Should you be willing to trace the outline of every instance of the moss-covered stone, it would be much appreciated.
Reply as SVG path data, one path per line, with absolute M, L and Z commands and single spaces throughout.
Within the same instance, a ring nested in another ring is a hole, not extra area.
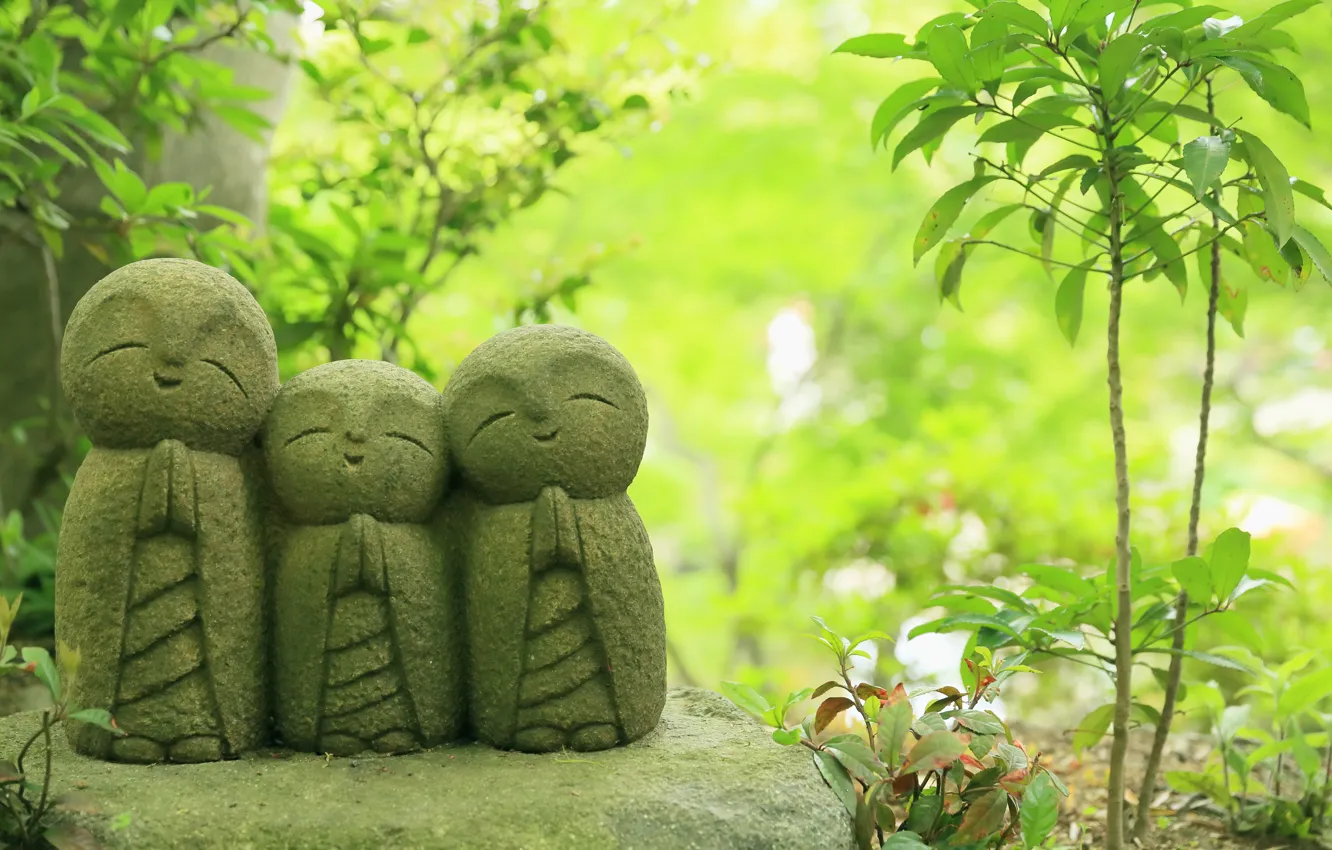
M 110 850 L 363 850 L 603 850 L 849 850 L 855 846 L 846 810 L 821 779 L 806 750 L 776 746 L 759 726 L 720 697 L 705 691 L 673 690 L 657 730 L 633 745 L 597 753 L 539 757 L 468 744 L 393 757 L 326 758 L 309 753 L 280 758 L 261 751 L 241 760 L 207 765 L 119 765 L 79 757 L 58 743 L 52 771 L 57 794 L 79 788 L 78 812 L 59 811 L 56 819 L 72 819 L 90 828 Z M 38 721 L 35 712 L 0 719 L 0 754 L 16 752 Z
M 455 738 L 461 729 L 464 687 L 461 663 L 461 612 L 452 569 L 429 521 L 445 484 L 448 452 L 439 395 L 428 382 L 406 369 L 384 362 L 351 360 L 322 365 L 297 376 L 281 389 L 270 413 L 264 441 L 271 481 L 284 515 L 278 524 L 273 594 L 273 646 L 275 710 L 281 741 L 295 749 L 349 755 L 365 750 L 401 752 Z
M 666 653 L 663 603 L 649 538 L 625 490 L 636 474 L 645 446 L 648 423 L 645 395 L 631 366 L 613 347 L 594 335 L 569 327 L 543 325 L 515 329 L 490 338 L 461 362 L 444 391 L 449 437 L 464 489 L 446 508 L 463 564 L 469 656 L 471 722 L 479 739 L 501 747 L 541 753 L 569 747 L 590 752 L 635 740 L 652 729 L 661 714 L 666 688 Z
M 259 305 L 241 284 L 221 271 L 187 260 L 148 260 L 124 267 L 97 282 L 74 308 L 63 342 L 61 364 L 64 394 L 94 445 L 77 474 L 65 510 L 56 571 L 55 635 L 81 651 L 84 659 L 72 696 L 78 706 L 111 710 L 130 737 L 113 740 L 102 729 L 75 723 L 68 728 L 72 743 L 81 752 L 121 761 L 206 761 L 238 753 L 261 743 L 265 714 L 262 530 L 252 445 L 278 387 L 274 336 Z

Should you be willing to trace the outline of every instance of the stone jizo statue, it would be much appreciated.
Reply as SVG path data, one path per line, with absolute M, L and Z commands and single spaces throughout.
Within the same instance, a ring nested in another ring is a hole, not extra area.
M 279 385 L 274 336 L 261 308 L 245 287 L 225 273 L 192 261 L 160 259 L 134 263 L 105 276 L 77 303 L 66 329 L 61 355 L 61 377 L 66 398 L 94 446 L 77 473 L 64 514 L 56 576 L 56 634 L 84 655 L 73 698 L 80 707 L 108 709 L 127 735 L 119 738 L 87 724 L 70 723 L 71 743 L 79 752 L 121 762 L 213 761 L 260 745 L 265 722 L 263 534 L 258 495 L 260 482 L 253 444 Z
M 648 425 L 646 399 L 632 367 L 615 349 L 596 336 L 565 326 L 534 326 L 505 331 L 482 344 L 460 364 L 444 391 L 450 443 L 464 489 L 451 504 L 464 562 L 471 723 L 477 737 L 496 746 L 532 752 L 603 749 L 638 739 L 656 726 L 665 702 L 666 658 L 663 602 L 648 535 L 626 491 L 642 460 Z
M 349 756 L 366 749 L 388 753 L 404 752 L 454 739 L 461 730 L 464 688 L 461 660 L 461 614 L 452 571 L 430 521 L 447 481 L 447 447 L 439 395 L 427 381 L 403 368 L 382 362 L 347 360 L 316 367 L 287 382 L 278 395 L 266 426 L 265 451 L 272 483 L 284 515 L 277 534 L 273 595 L 273 641 L 275 709 L 282 742 L 295 749 Z

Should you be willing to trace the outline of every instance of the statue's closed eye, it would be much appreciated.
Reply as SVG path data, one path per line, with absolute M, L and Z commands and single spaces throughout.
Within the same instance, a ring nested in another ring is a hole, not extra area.
M 89 364 L 103 357 L 116 352 L 128 349 L 136 349 L 134 348 L 146 349 L 148 345 L 137 342 L 125 342 L 113 346 L 102 351 L 91 358 L 88 362 Z
M 583 399 L 596 401 L 618 409 L 618 406 L 609 400 L 599 395 L 592 393 L 585 392 L 572 395 L 566 400 L 578 400 Z
M 284 446 L 289 445 L 296 441 L 309 436 L 322 433 L 330 433 L 330 429 L 322 426 L 316 426 L 304 430 L 289 438 L 285 441 Z
M 405 441 L 414 445 L 433 457 L 433 453 L 423 442 L 412 436 L 401 432 L 386 432 L 385 436 Z
M 214 367 L 226 375 L 237 387 L 248 399 L 248 393 L 234 373 L 230 369 L 220 362 L 209 358 L 202 358 L 202 362 Z
M 502 411 L 491 415 L 482 422 L 475 430 L 469 440 L 469 444 L 485 428 L 505 418 L 513 415 L 513 411 Z

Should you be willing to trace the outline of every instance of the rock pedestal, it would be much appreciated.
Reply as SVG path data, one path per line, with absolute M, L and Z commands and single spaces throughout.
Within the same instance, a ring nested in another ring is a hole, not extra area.
M 209 764 L 115 764 L 75 755 L 58 734 L 52 773 L 55 794 L 75 791 L 77 799 L 53 815 L 55 822 L 70 820 L 91 830 L 108 850 L 382 850 L 564 850 L 815 850 L 851 850 L 854 846 L 848 813 L 820 777 L 806 750 L 775 745 L 764 730 L 719 695 L 695 689 L 672 690 L 659 727 L 634 744 L 598 752 L 531 755 L 466 744 L 406 755 L 339 758 L 261 750 L 239 760 Z M 39 715 L 29 712 L 0 719 L 0 753 L 15 753 L 37 725 Z

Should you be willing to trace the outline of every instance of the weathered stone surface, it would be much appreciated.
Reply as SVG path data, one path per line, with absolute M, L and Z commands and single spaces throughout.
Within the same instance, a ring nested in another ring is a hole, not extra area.
M 263 589 L 263 541 L 253 440 L 278 389 L 277 358 L 272 332 L 259 305 L 241 284 L 221 271 L 187 260 L 148 260 L 121 268 L 96 283 L 73 310 L 62 348 L 62 381 L 67 399 L 94 446 L 77 473 L 65 510 L 58 554 L 55 636 L 82 651 L 84 660 L 73 694 L 80 707 L 109 709 L 131 737 L 115 740 L 97 727 L 70 724 L 72 745 L 82 752 L 122 761 L 206 761 L 258 746 L 265 720 Z
M 264 442 L 272 486 L 285 516 L 273 526 L 275 541 L 273 652 L 276 719 L 283 743 L 300 750 L 349 755 L 364 751 L 401 752 L 453 739 L 461 731 L 465 682 L 461 662 L 461 613 L 453 569 L 429 520 L 445 486 L 448 450 L 439 395 L 428 382 L 406 369 L 385 362 L 350 360 L 321 365 L 292 379 L 280 391 L 268 420 Z
M 461 362 L 444 391 L 449 439 L 464 488 L 446 507 L 450 534 L 462 560 L 468 629 L 471 722 L 478 738 L 500 747 L 539 753 L 569 747 L 590 752 L 635 740 L 652 729 L 661 713 L 666 687 L 664 604 L 648 535 L 625 491 L 636 473 L 645 448 L 648 420 L 645 396 L 631 366 L 613 347 L 594 335 L 569 327 L 544 325 L 514 329 L 488 339 Z
M 719 696 L 699 689 L 674 689 L 657 730 L 632 745 L 596 753 L 539 756 L 465 745 L 391 757 L 326 758 L 309 753 L 277 758 L 265 752 L 218 764 L 141 766 L 106 763 L 77 756 L 59 742 L 52 768 L 57 793 L 80 787 L 79 813 L 57 813 L 88 827 L 112 850 L 371 850 L 611 850 L 849 850 L 855 846 L 846 810 L 822 781 L 806 750 L 776 746 L 759 726 Z M 37 715 L 31 712 L 0 719 L 0 753 L 14 753 L 37 726 Z M 112 830 L 113 819 L 128 813 L 128 827 Z

